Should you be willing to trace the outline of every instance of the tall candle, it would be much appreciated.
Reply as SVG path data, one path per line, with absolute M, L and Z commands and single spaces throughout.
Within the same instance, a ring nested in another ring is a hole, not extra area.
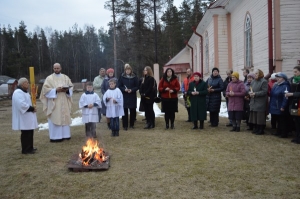
M 34 67 L 29 67 L 30 83 L 30 87 L 31 97 L 32 105 L 35 106 L 36 106 L 36 96 L 37 92 L 35 86 L 35 82 L 34 71 Z

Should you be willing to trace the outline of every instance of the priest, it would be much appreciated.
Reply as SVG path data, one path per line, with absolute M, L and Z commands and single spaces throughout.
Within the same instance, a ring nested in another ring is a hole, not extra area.
M 40 99 L 43 105 L 43 110 L 46 114 L 48 119 L 49 131 L 50 142 L 60 142 L 64 140 L 69 140 L 71 137 L 70 127 L 71 121 L 71 108 L 72 104 L 73 84 L 68 76 L 61 73 L 62 68 L 59 63 L 55 63 L 53 66 L 54 73 L 48 76 L 45 81 L 42 88 L 41 92 Z

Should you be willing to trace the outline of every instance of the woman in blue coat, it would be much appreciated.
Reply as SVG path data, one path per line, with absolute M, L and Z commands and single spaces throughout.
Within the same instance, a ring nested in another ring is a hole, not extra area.
M 284 138 L 288 137 L 288 133 L 286 129 L 286 124 L 287 126 L 286 119 L 287 115 L 288 117 L 288 100 L 285 96 L 285 92 L 289 92 L 290 90 L 290 85 L 288 81 L 287 80 L 287 76 L 283 73 L 277 73 L 275 76 L 277 81 L 273 86 L 270 93 L 269 111 L 271 115 L 272 114 L 277 115 L 278 121 L 277 120 L 278 124 L 277 132 L 273 134 L 278 136 L 282 138 Z
M 211 112 L 210 113 L 210 117 L 211 127 L 217 127 L 219 122 L 219 114 L 221 103 L 221 98 L 222 98 L 221 94 L 224 89 L 223 81 L 220 76 L 219 73 L 219 69 L 217 68 L 213 68 L 212 70 L 212 74 L 206 81 L 208 89 L 208 93 L 206 97 L 207 111 Z

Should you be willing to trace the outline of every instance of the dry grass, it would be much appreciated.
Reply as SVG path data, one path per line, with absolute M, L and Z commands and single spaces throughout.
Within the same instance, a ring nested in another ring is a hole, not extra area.
M 112 155 L 110 169 L 102 172 L 88 172 L 76 173 L 68 171 L 66 165 L 72 154 L 79 152 L 85 141 L 84 126 L 72 127 L 72 140 L 59 143 L 49 143 L 48 131 L 35 132 L 35 146 L 39 148 L 37 153 L 33 155 L 22 155 L 20 150 L 20 132 L 12 132 L 11 127 L 11 112 L 10 101 L 0 101 L 1 143 L 2 151 L 0 155 L 1 160 L 0 167 L 0 198 L 18 199 L 33 198 L 111 198 L 115 199 L 124 198 L 162 198 L 166 199 L 183 198 L 189 199 L 196 198 L 300 198 L 300 163 L 299 156 L 300 146 L 291 143 L 289 139 L 280 139 L 269 135 L 257 136 L 245 131 L 246 126 L 242 126 L 242 132 L 229 132 L 229 128 L 225 127 L 226 119 L 221 119 L 219 128 L 210 128 L 206 122 L 204 130 L 191 130 L 192 124 L 184 122 L 186 118 L 186 111 L 182 105 L 179 106 L 179 112 L 176 116 L 175 130 L 164 130 L 164 123 L 163 118 L 157 118 L 156 129 L 144 130 L 143 117 L 138 116 L 135 129 L 125 132 L 120 130 L 120 137 L 114 138 L 110 137 L 110 132 L 106 127 L 105 123 L 98 124 L 98 137 L 105 148 Z M 47 120 L 41 112 L 41 104 L 39 103 L 38 121 L 43 123 Z M 78 110 L 77 105 L 80 93 L 74 95 L 74 112 Z

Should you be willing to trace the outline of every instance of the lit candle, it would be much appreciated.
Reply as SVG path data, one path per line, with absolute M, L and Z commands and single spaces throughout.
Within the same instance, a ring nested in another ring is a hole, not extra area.
M 287 86 L 285 92 L 284 90 L 285 95 L 288 93 Z M 287 95 L 286 98 L 288 98 Z
M 252 94 L 253 90 L 252 87 L 250 85 L 250 91 Z
M 232 92 L 232 86 L 230 86 L 230 92 Z

